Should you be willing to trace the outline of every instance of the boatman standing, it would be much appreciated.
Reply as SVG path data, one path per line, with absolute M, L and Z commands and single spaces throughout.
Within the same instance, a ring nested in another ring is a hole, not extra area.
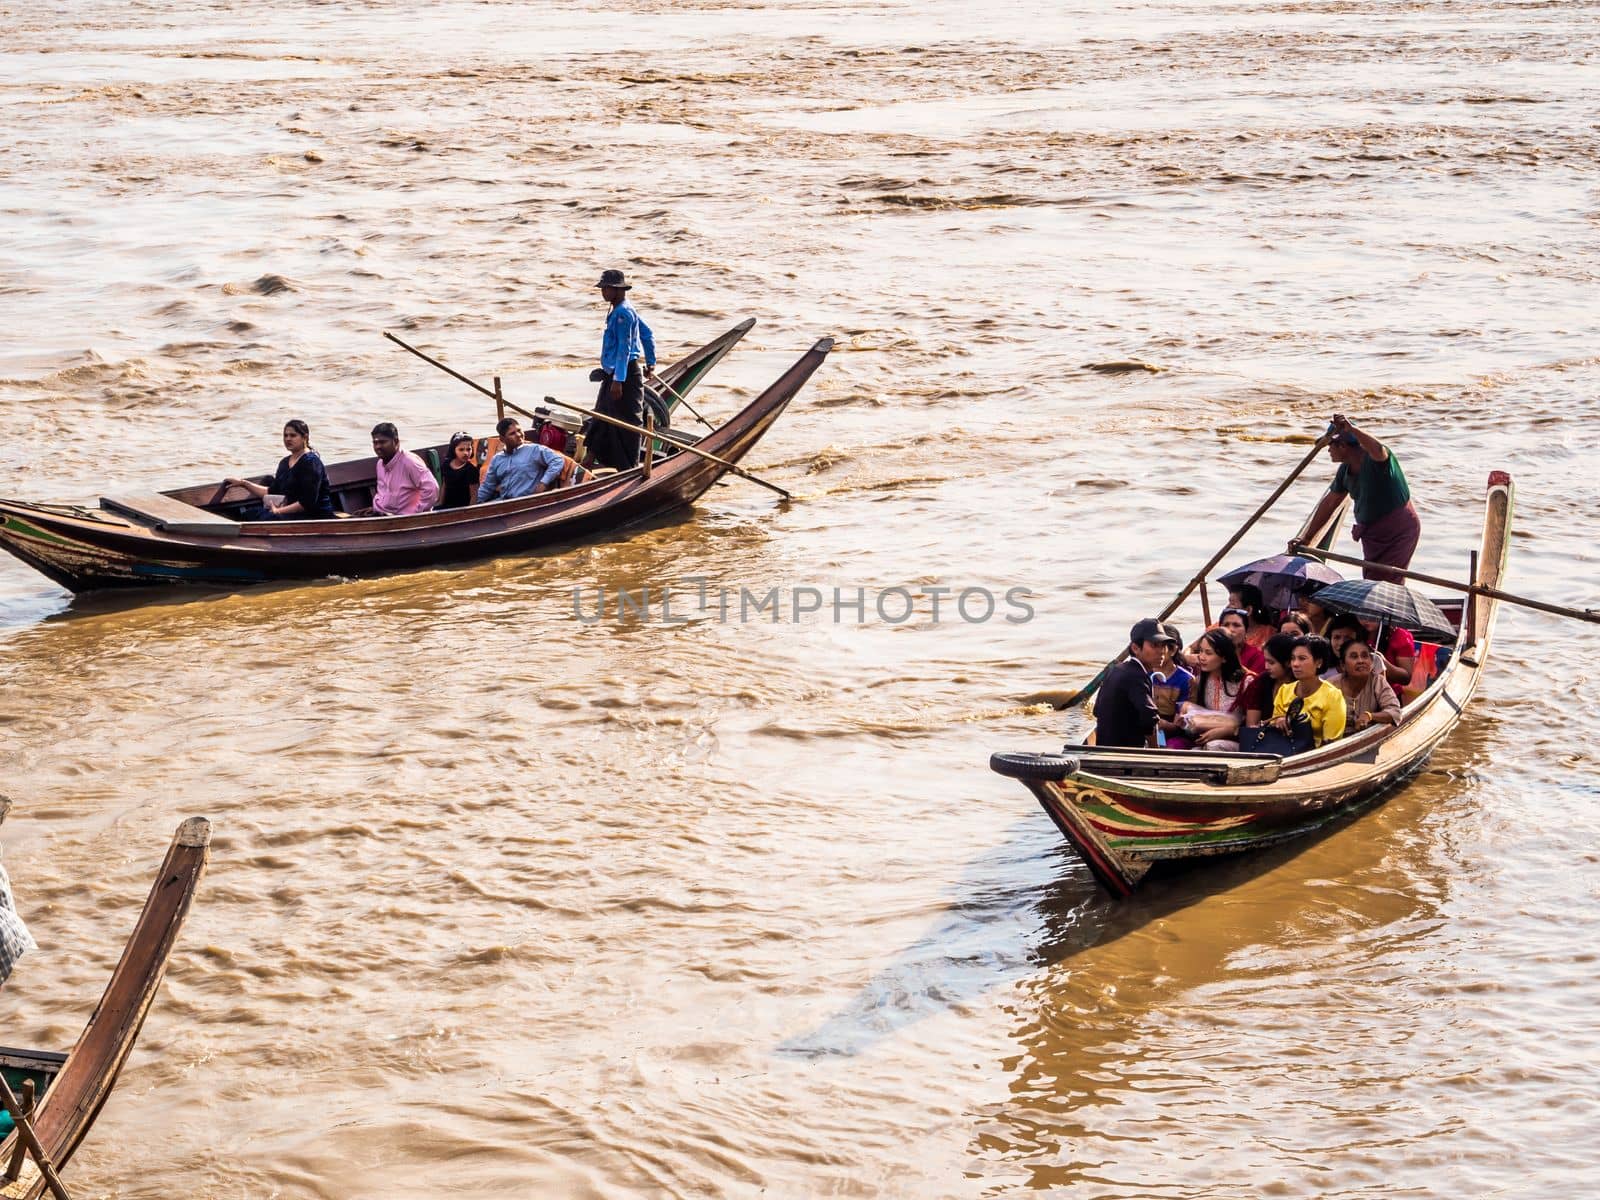
M 1396 456 L 1378 439 L 1352 425 L 1343 414 L 1334 414 L 1328 428 L 1330 459 L 1340 465 L 1332 483 L 1314 511 L 1310 527 L 1315 532 L 1347 494 L 1353 500 L 1355 523 L 1351 532 L 1362 547 L 1362 558 L 1373 564 L 1363 568 L 1363 578 L 1401 582 L 1402 576 L 1383 567 L 1407 569 L 1420 539 L 1421 523 L 1411 499 L 1410 489 Z
M 637 425 L 641 424 L 641 406 L 644 377 L 653 376 L 656 354 L 652 332 L 626 298 L 630 288 L 621 269 L 604 270 L 597 285 L 611 309 L 603 335 L 600 365 L 603 374 L 595 411 Z M 587 445 L 596 463 L 622 471 L 638 465 L 641 435 L 591 418 L 585 431 Z

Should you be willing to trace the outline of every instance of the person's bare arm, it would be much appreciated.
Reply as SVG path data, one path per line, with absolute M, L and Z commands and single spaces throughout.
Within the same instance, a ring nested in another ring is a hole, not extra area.
M 1348 434 L 1354 436 L 1363 452 L 1371 459 L 1379 462 L 1386 461 L 1389 455 L 1387 449 L 1378 439 L 1354 426 L 1343 414 L 1334 414 L 1331 422 L 1335 435 Z
M 265 486 L 237 477 L 227 477 L 224 481 L 226 485 L 241 487 L 245 489 L 258 499 L 264 499 L 269 493 L 269 489 Z

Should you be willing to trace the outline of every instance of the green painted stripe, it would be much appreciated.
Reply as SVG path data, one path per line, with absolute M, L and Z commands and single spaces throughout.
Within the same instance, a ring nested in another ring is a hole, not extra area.
M 87 544 L 78 540 L 65 538 L 37 528 L 14 516 L 7 516 L 4 521 L 4 528 L 14 529 L 23 535 L 38 540 L 69 547 L 81 547 Z

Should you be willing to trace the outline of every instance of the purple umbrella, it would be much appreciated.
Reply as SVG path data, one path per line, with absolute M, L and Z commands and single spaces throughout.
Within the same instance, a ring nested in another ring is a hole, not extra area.
M 1218 582 L 1232 589 L 1244 583 L 1261 589 L 1266 607 L 1280 610 L 1292 608 L 1299 593 L 1341 581 L 1342 576 L 1320 560 L 1300 555 L 1280 554 L 1249 563 L 1218 578 Z

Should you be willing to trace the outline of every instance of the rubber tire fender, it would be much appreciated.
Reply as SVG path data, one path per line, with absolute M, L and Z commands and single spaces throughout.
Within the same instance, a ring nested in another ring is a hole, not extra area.
M 991 755 L 990 764 L 992 770 L 1004 776 L 1023 780 L 1059 782 L 1079 770 L 1080 762 L 1078 758 L 1062 754 L 1043 754 L 1008 752 L 999 752 Z

